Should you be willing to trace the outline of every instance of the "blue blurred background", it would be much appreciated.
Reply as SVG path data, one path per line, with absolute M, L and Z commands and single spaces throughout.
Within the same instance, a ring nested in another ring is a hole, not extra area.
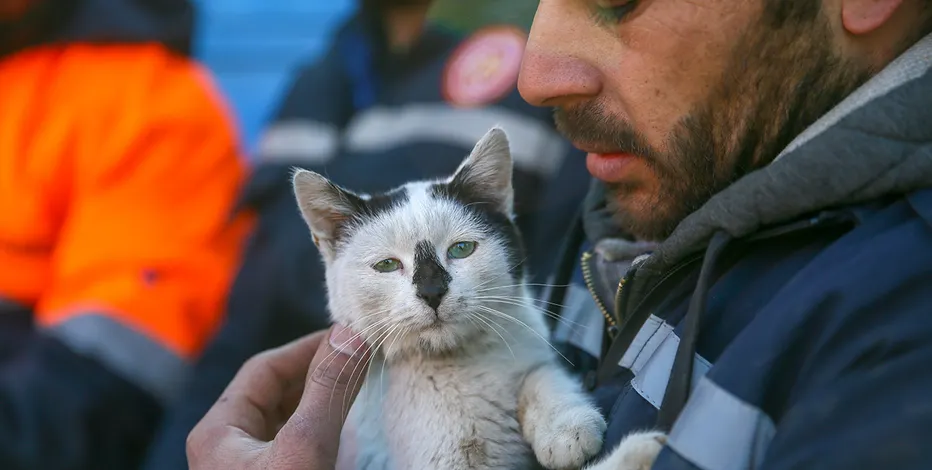
M 313 59 L 324 52 L 335 29 L 345 17 L 355 11 L 356 0 L 195 0 L 199 13 L 198 36 L 196 42 L 196 54 L 213 72 L 236 112 L 243 135 L 244 145 L 251 150 L 263 125 L 275 107 L 297 64 Z
M 195 48 L 197 57 L 212 71 L 233 107 L 240 124 L 245 147 L 251 153 L 263 125 L 275 108 L 297 65 L 314 59 L 325 51 L 333 34 L 342 21 L 357 9 L 356 0 L 193 0 L 198 9 L 198 24 Z M 435 0 L 430 17 L 454 30 L 469 31 L 490 23 L 507 23 L 529 28 L 538 0 Z

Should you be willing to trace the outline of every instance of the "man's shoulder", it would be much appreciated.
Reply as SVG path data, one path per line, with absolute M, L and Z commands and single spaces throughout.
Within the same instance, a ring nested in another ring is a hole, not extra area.
M 856 310 L 863 304 L 918 288 L 932 301 L 932 289 L 924 289 L 914 281 L 932 275 L 932 189 L 926 189 L 903 196 L 882 208 L 868 212 L 856 227 L 820 252 L 806 268 L 797 275 L 794 284 L 800 295 L 809 294 L 822 298 L 831 297 L 838 306 Z
M 929 212 L 932 208 L 932 190 L 923 190 L 903 197 L 881 208 L 867 212 L 857 226 L 816 252 L 753 316 L 752 320 L 728 347 L 731 353 L 723 356 L 726 362 L 743 362 L 753 357 L 783 357 L 780 361 L 793 367 L 773 366 L 784 371 L 769 373 L 798 375 L 800 381 L 818 381 L 817 377 L 835 377 L 848 366 L 857 362 L 864 353 L 878 346 L 896 347 L 932 333 L 932 323 L 927 321 L 932 302 L 932 236 Z

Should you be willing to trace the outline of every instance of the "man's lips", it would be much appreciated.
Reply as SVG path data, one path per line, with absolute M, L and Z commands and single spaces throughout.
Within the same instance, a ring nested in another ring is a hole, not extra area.
M 619 182 L 624 178 L 625 168 L 635 160 L 636 156 L 632 154 L 616 152 L 612 153 L 607 152 L 603 153 L 589 152 L 586 159 L 587 169 L 592 176 L 599 180 L 607 182 Z

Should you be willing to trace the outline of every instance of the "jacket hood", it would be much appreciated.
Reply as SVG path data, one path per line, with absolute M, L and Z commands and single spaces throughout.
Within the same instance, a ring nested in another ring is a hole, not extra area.
M 187 0 L 43 0 L 36 8 L 45 10 L 36 14 L 49 17 L 34 22 L 35 31 L 31 31 L 29 35 L 32 39 L 14 48 L 10 52 L 34 45 L 76 42 L 160 42 L 176 52 L 185 55 L 191 54 L 195 14 L 193 5 Z
M 724 231 L 734 239 L 752 234 L 764 227 L 788 222 L 804 215 L 835 207 L 863 203 L 883 197 L 897 195 L 932 186 L 932 101 L 932 34 L 917 43 L 803 132 L 769 165 L 746 175 L 711 198 L 706 204 L 683 220 L 674 231 L 639 267 L 639 271 L 662 272 L 687 256 L 703 249 L 715 233 Z M 587 225 L 601 225 L 606 233 L 604 214 L 594 212 L 585 216 Z

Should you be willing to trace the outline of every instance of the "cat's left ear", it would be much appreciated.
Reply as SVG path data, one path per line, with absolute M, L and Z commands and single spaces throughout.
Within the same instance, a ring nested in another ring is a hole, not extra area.
M 334 259 L 336 243 L 345 233 L 349 223 L 364 204 L 364 201 L 355 194 L 338 186 L 323 176 L 315 172 L 301 169 L 297 169 L 293 175 L 292 180 L 295 196 L 302 216 L 310 229 L 313 240 L 328 263 Z
M 487 132 L 475 146 L 469 156 L 465 159 L 451 179 L 449 184 L 456 187 L 468 188 L 470 194 L 479 199 L 492 203 L 495 209 L 511 217 L 513 212 L 514 194 L 512 179 L 513 163 L 508 139 L 504 130 L 496 126 Z

